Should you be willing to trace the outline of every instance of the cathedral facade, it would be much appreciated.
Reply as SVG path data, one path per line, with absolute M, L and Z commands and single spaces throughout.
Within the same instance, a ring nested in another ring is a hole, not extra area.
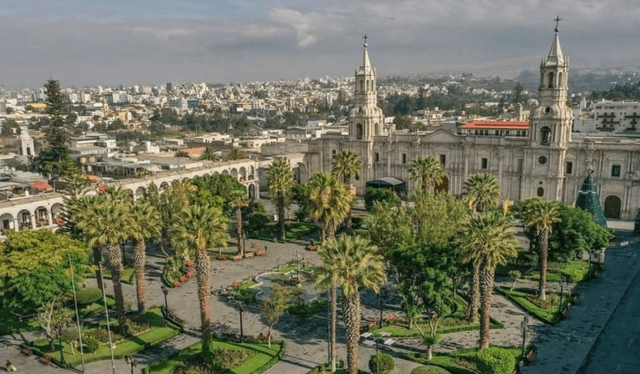
M 640 138 L 611 135 L 596 136 L 572 133 L 573 113 L 567 105 L 569 57 L 563 53 L 557 28 L 549 53 L 541 62 L 538 104 L 531 112 L 528 122 L 517 123 L 490 121 L 485 130 L 451 132 L 443 130 L 416 132 L 396 131 L 394 126 L 385 126 L 382 111 L 377 106 L 376 71 L 371 63 L 366 43 L 361 63 L 355 73 L 354 108 L 350 111 L 349 135 L 327 134 L 310 143 L 305 162 L 309 172 L 307 178 L 316 171 L 331 170 L 332 156 L 342 149 L 353 149 L 361 156 L 362 168 L 358 178 L 352 178 L 357 194 L 365 195 L 366 183 L 381 178 L 390 177 L 407 182 L 409 195 L 415 186 L 408 176 L 413 160 L 420 156 L 433 156 L 442 163 L 446 176 L 444 182 L 436 188 L 461 196 L 464 192 L 464 182 L 474 173 L 487 173 L 499 178 L 503 200 L 515 201 L 532 197 L 563 201 L 570 205 L 575 204 L 581 184 L 588 172 L 592 173 L 607 218 L 633 220 L 640 205 Z

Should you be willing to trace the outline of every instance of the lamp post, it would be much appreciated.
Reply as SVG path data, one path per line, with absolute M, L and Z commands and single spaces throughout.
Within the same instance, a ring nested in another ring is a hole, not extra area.
M 242 302 L 237 300 L 235 306 L 239 313 L 240 321 L 240 339 L 242 343 L 243 341 L 243 336 L 244 338 L 243 331 L 243 314 L 246 310 L 246 305 Z
M 124 357 L 125 361 L 129 367 L 131 371 L 131 374 L 134 374 L 134 367 L 138 366 L 135 360 L 132 356 L 127 355 L 127 356 Z
M 384 285 L 380 287 L 379 298 L 379 306 L 380 312 L 379 327 L 382 328 L 383 326 L 383 320 L 384 302 L 385 302 L 389 292 L 388 288 Z
M 529 316 L 527 315 L 525 315 L 521 324 L 523 332 L 522 354 L 522 356 L 523 361 L 525 357 L 526 341 L 526 333 L 529 321 Z
M 66 361 L 65 360 L 63 347 L 62 338 L 60 337 L 59 336 L 60 354 L 60 361 L 61 365 L 66 365 Z
M 162 285 L 161 288 L 162 291 L 164 295 L 165 305 L 165 310 L 168 316 L 169 313 L 168 306 L 167 294 L 168 296 L 168 290 L 166 286 Z
M 562 311 L 563 304 L 564 286 L 566 282 L 566 278 L 563 276 L 562 275 L 560 282 L 561 292 L 560 299 L 560 303 L 559 310 Z

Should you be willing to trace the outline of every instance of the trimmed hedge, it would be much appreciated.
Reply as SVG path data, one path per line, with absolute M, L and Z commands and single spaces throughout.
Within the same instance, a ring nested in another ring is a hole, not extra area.
M 437 366 L 427 365 L 425 366 L 419 366 L 414 368 L 411 372 L 411 374 L 450 374 L 450 372 L 443 368 Z
M 372 373 L 389 374 L 394 370 L 395 366 L 395 361 L 393 357 L 388 354 L 384 353 L 380 353 L 377 355 L 371 355 L 369 362 L 369 369 Z
M 77 291 L 77 301 L 78 305 L 88 305 L 101 300 L 102 298 L 102 293 L 99 288 L 82 288 Z
M 515 357 L 507 351 L 494 347 L 479 350 L 476 361 L 478 370 L 483 374 L 509 374 L 514 370 L 516 363 Z

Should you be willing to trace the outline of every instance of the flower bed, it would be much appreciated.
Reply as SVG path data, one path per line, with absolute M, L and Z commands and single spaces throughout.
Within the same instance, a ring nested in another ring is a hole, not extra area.
M 194 263 L 177 256 L 168 257 L 164 268 L 162 278 L 165 284 L 170 287 L 179 287 L 190 279 L 195 277 L 195 272 L 193 269 Z
M 561 316 L 559 299 L 559 295 L 548 292 L 547 297 L 548 301 L 537 300 L 533 290 L 523 289 L 514 289 L 512 292 L 509 288 L 503 287 L 496 287 L 495 290 L 515 303 L 535 317 L 544 322 L 553 325 L 560 321 Z M 562 309 L 566 308 L 569 301 L 569 297 L 566 293 L 562 301 Z M 550 305 L 549 300 L 554 303 Z

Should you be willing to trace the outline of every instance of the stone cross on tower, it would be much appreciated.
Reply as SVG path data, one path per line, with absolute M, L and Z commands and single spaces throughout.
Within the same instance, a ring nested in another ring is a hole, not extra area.
M 560 17 L 558 15 L 556 19 L 555 18 L 556 26 L 554 30 L 557 34 L 559 31 L 559 21 L 563 19 L 558 18 Z
M 364 40 L 364 46 L 366 49 L 367 45 L 367 38 L 368 38 L 366 34 L 365 34 L 363 38 Z

